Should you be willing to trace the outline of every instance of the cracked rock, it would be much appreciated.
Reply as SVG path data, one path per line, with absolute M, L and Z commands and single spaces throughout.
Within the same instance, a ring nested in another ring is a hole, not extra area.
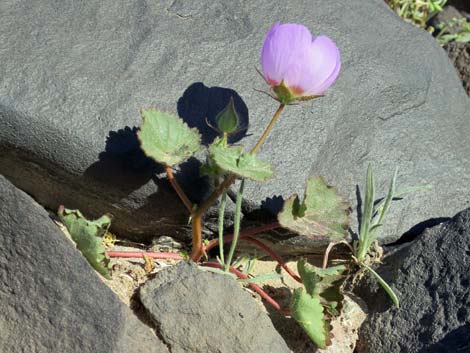
M 143 304 L 148 311 L 159 331 L 162 338 L 169 346 L 172 353 L 244 353 L 248 352 L 265 353 L 289 353 L 290 351 L 285 342 L 276 330 L 267 315 L 258 304 L 233 278 L 200 270 L 194 263 L 186 262 L 181 262 L 177 265 L 158 272 L 155 278 L 149 281 L 141 288 L 140 297 Z

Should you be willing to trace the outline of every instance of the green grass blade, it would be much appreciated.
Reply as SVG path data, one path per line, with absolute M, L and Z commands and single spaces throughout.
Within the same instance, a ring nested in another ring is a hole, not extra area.
M 393 176 L 390 183 L 389 189 L 384 201 L 383 205 L 380 207 L 378 217 L 376 224 L 382 224 L 383 219 L 384 217 L 387 213 L 389 209 L 395 193 L 395 188 L 396 180 L 398 172 L 398 168 L 396 168 Z
M 400 307 L 399 300 L 397 296 L 393 291 L 391 287 L 387 284 L 383 278 L 369 266 L 363 263 L 360 263 L 360 265 L 365 267 L 376 279 L 386 292 L 389 296 L 394 304 L 398 309 Z
M 359 242 L 357 257 L 359 261 L 363 260 L 368 250 L 369 246 L 371 242 L 369 240 L 370 234 L 369 232 L 374 210 L 374 199 L 375 195 L 374 176 L 372 168 L 370 164 L 368 166 L 366 182 L 366 186 L 362 219 L 360 226 L 360 230 L 358 238 Z
M 393 196 L 394 199 L 398 198 L 402 198 L 408 194 L 413 193 L 419 191 L 428 190 L 432 189 L 432 186 L 430 185 L 423 185 L 419 186 L 411 187 L 404 188 L 395 193 L 394 198 Z
M 224 230 L 224 220 L 226 203 L 227 191 L 224 191 L 221 197 L 219 208 L 218 221 L 218 225 L 219 253 L 219 257 L 222 265 L 225 265 L 224 252 L 224 242 L 223 238 Z
M 264 274 L 253 278 L 245 279 L 239 279 L 238 281 L 242 283 L 253 283 L 260 282 L 266 280 L 282 278 L 282 275 L 278 274 Z

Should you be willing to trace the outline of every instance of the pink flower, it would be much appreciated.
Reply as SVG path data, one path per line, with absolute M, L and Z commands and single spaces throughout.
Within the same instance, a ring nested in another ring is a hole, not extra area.
M 283 103 L 288 103 L 295 100 L 307 100 L 321 95 L 335 82 L 341 67 L 339 50 L 333 41 L 325 36 L 313 37 L 307 27 L 300 24 L 281 24 L 277 23 L 268 31 L 263 44 L 261 58 L 262 69 L 264 78 L 272 88 L 278 99 Z

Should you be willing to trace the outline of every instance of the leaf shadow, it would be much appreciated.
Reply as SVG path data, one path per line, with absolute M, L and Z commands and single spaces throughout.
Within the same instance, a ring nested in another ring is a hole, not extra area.
M 229 143 L 235 143 L 241 140 L 246 134 L 249 124 L 249 112 L 247 106 L 237 92 L 229 88 L 217 87 L 207 87 L 201 82 L 195 82 L 187 88 L 177 102 L 177 109 L 179 117 L 191 127 L 198 129 L 202 136 L 202 143 L 207 146 L 218 136 L 218 132 L 212 127 L 216 126 L 215 118 L 228 104 L 231 97 L 233 97 L 236 110 L 239 116 L 238 132 L 229 136 Z
M 106 139 L 105 150 L 98 155 L 98 160 L 87 168 L 83 175 L 84 180 L 102 184 L 113 190 L 117 194 L 126 196 L 151 180 L 155 174 L 163 173 L 163 167 L 145 155 L 140 146 L 137 136 L 138 126 L 131 127 L 127 126 L 123 128 L 115 131 L 110 131 Z

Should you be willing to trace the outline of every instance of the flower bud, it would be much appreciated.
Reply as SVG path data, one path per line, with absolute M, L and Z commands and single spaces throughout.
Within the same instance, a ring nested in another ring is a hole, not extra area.
M 237 113 L 235 109 L 233 97 L 231 97 L 227 107 L 218 114 L 215 119 L 218 128 L 222 133 L 226 134 L 230 134 L 236 131 L 239 122 L 239 118 Z

